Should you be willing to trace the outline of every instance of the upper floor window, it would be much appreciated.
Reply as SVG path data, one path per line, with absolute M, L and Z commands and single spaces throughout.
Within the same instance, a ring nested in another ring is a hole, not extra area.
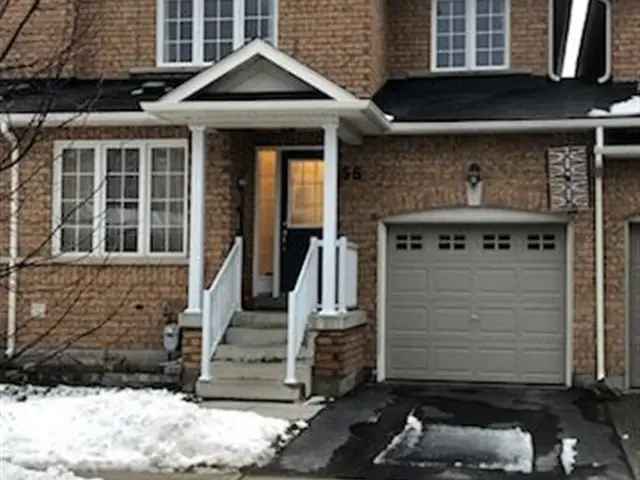
M 246 42 L 259 38 L 275 44 L 276 34 L 276 0 L 158 0 L 158 63 L 162 65 L 202 65 L 217 62 Z
M 507 68 L 509 60 L 509 0 L 434 0 L 435 7 L 433 17 L 433 70 L 444 71 L 496 69 Z

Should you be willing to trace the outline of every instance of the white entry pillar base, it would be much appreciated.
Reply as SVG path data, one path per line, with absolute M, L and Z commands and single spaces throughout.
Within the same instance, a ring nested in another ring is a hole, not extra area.
M 320 316 L 337 316 L 336 301 L 336 261 L 337 239 L 338 209 L 338 132 L 339 122 L 337 121 L 323 125 L 324 135 L 324 211 L 323 215 L 322 280 L 322 306 Z
M 199 126 L 191 126 L 191 205 L 188 293 L 188 306 L 182 317 L 191 324 L 201 323 L 204 286 L 204 254 L 205 210 L 205 167 L 207 155 L 207 132 L 205 127 Z

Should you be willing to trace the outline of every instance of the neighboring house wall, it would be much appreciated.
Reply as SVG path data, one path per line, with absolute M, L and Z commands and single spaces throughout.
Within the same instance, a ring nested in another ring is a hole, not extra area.
M 472 160 L 479 163 L 485 183 L 485 206 L 518 209 L 536 212 L 548 212 L 548 184 L 546 155 L 547 149 L 554 146 L 574 144 L 589 144 L 588 138 L 547 135 L 505 135 L 501 136 L 416 137 L 384 137 L 368 139 L 361 147 L 343 146 L 341 160 L 343 166 L 362 168 L 363 181 L 343 181 L 340 188 L 340 227 L 342 232 L 360 246 L 359 293 L 361 306 L 366 310 L 371 322 L 368 337 L 369 366 L 375 366 L 377 284 L 377 223 L 388 216 L 439 208 L 466 205 L 466 163 Z M 575 216 L 576 249 L 575 256 L 575 292 L 574 365 L 578 374 L 593 374 L 594 365 L 593 211 L 585 210 Z M 620 374 L 619 369 L 612 373 Z
M 431 71 L 432 15 L 432 2 L 425 0 L 390 0 L 388 4 L 388 71 L 391 76 L 402 76 L 408 74 L 423 74 Z M 548 35 L 548 9 L 546 1 L 532 0 L 511 0 L 511 71 L 528 72 L 539 75 L 546 75 L 548 68 Z
M 633 81 L 637 80 L 640 73 L 640 52 L 638 48 L 638 44 L 640 39 L 640 2 L 633 0 L 619 0 L 612 2 L 613 14 L 613 42 L 612 49 L 613 75 L 615 80 L 628 80 Z
M 634 160 L 606 160 L 604 183 L 605 192 L 604 201 L 605 214 L 606 276 L 606 338 L 607 368 L 609 372 L 621 373 L 625 371 L 625 349 L 627 345 L 625 326 L 626 322 L 625 273 L 626 262 L 625 241 L 625 225 L 627 220 L 640 215 L 640 172 Z

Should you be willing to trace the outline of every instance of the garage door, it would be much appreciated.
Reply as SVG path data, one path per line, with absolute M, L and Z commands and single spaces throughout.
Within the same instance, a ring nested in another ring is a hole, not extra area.
M 390 227 L 387 259 L 386 366 L 388 379 L 435 380 L 556 384 L 564 383 L 565 359 L 565 317 L 566 263 L 565 230 L 564 226 L 513 226 L 495 225 L 471 226 L 404 225 Z

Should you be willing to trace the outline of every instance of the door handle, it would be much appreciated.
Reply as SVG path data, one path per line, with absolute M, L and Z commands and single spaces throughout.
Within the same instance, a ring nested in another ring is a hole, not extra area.
M 478 321 L 480 319 L 479 315 L 475 314 L 471 314 L 471 317 L 470 317 L 472 321 Z
M 283 250 L 286 251 L 287 247 L 288 231 L 287 224 L 283 222 L 282 227 L 282 236 L 281 241 Z

